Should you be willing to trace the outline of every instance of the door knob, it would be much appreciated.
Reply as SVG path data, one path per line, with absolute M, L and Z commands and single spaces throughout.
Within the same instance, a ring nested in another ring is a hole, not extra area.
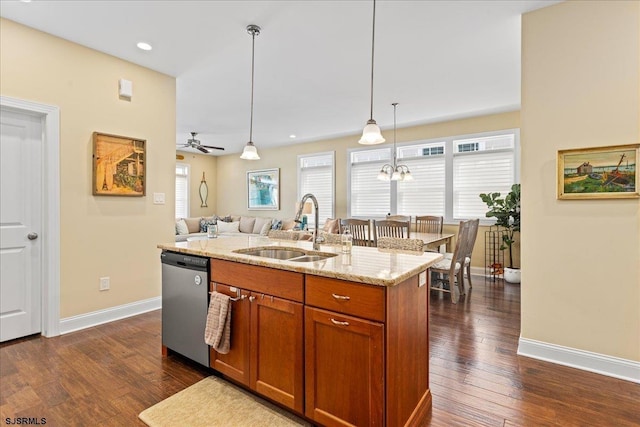
M 27 236 L 29 240 L 34 240 L 38 238 L 38 234 L 34 232 L 32 232 L 27 235 Z

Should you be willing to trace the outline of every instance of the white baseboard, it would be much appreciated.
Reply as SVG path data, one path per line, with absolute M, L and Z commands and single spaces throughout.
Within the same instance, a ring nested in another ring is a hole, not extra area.
M 592 372 L 637 383 L 640 383 L 640 362 L 624 359 L 547 343 L 520 337 L 517 354 L 520 355 Z
M 64 334 L 122 319 L 151 311 L 160 309 L 162 305 L 162 301 L 160 296 L 151 298 L 92 312 L 65 318 L 60 320 L 60 333 Z

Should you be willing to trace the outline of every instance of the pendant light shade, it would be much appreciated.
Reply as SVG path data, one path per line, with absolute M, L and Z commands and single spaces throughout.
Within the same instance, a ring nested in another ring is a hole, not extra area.
M 245 146 L 242 154 L 240 157 L 241 159 L 250 160 L 259 160 L 260 158 L 257 152 L 257 150 L 253 142 L 249 141 Z
M 252 141 L 253 108 L 254 94 L 254 69 L 255 47 L 255 37 L 260 34 L 261 28 L 256 25 L 247 25 L 247 31 L 252 37 L 252 50 L 251 73 L 251 92 L 250 134 L 249 140 L 243 150 L 243 154 L 239 158 L 247 160 L 259 160 L 260 158 L 257 152 L 257 149 Z
M 359 143 L 365 145 L 374 145 L 384 143 L 385 139 L 382 137 L 380 129 L 373 118 L 373 92 L 374 70 L 374 53 L 375 31 L 375 0 L 373 0 L 373 14 L 372 37 L 371 71 L 370 96 L 370 118 L 367 122 L 360 140 Z
M 378 175 L 378 179 L 384 181 L 413 181 L 414 179 L 407 165 L 398 165 L 397 162 L 396 135 L 396 110 L 398 103 L 393 103 L 394 111 L 393 153 L 393 165 L 389 164 L 384 165 Z

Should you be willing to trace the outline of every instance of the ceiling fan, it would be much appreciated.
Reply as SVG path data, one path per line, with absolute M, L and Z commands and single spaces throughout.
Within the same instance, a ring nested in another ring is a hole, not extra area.
M 196 139 L 197 133 L 195 132 L 191 132 L 191 138 L 187 140 L 187 143 L 182 147 L 191 147 L 196 149 L 204 153 L 209 153 L 211 152 L 207 149 L 225 150 L 224 149 L 223 147 L 218 147 L 205 145 L 201 145 L 201 141 Z

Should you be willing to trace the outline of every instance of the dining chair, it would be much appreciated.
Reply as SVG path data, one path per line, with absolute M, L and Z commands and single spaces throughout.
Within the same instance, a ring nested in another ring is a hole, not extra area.
M 382 220 L 374 220 L 373 223 L 374 241 L 377 246 L 377 240 L 379 237 L 383 237 L 410 238 L 410 222 L 406 221 Z
M 348 229 L 353 239 L 353 245 L 358 246 L 374 246 L 374 242 L 375 242 L 370 220 L 365 220 L 350 218 L 341 220 L 341 230 L 343 233 L 345 229 Z
M 479 219 L 460 221 L 456 245 L 451 257 L 446 257 L 432 266 L 430 270 L 432 274 L 432 282 L 430 287 L 432 290 L 450 293 L 452 303 L 457 303 L 459 296 L 465 294 L 464 282 L 463 280 L 465 256 L 468 251 L 467 247 L 471 242 L 472 238 L 471 234 L 474 226 L 473 223 L 478 223 Z
M 428 233 L 436 233 L 441 234 L 443 230 L 443 216 L 438 216 L 425 215 L 421 216 L 416 216 L 415 227 L 415 232 Z M 426 250 L 432 252 L 440 252 L 440 247 L 427 246 Z
M 421 239 L 401 238 L 393 237 L 379 237 L 377 240 L 377 247 L 380 249 L 395 249 L 407 251 L 413 251 L 423 253 L 423 249 L 424 243 Z
M 411 216 L 403 215 L 392 215 L 388 214 L 386 217 L 387 220 L 404 221 L 412 222 L 411 221 Z
M 471 220 L 471 224 L 469 232 L 469 240 L 465 248 L 464 268 L 465 270 L 467 279 L 469 283 L 469 288 L 472 289 L 471 270 L 471 262 L 472 254 L 477 236 L 478 232 L 479 224 L 479 219 L 474 219 L 476 220 Z M 452 258 L 454 254 L 450 253 L 444 253 L 445 258 Z M 464 271 L 461 276 L 464 277 Z

